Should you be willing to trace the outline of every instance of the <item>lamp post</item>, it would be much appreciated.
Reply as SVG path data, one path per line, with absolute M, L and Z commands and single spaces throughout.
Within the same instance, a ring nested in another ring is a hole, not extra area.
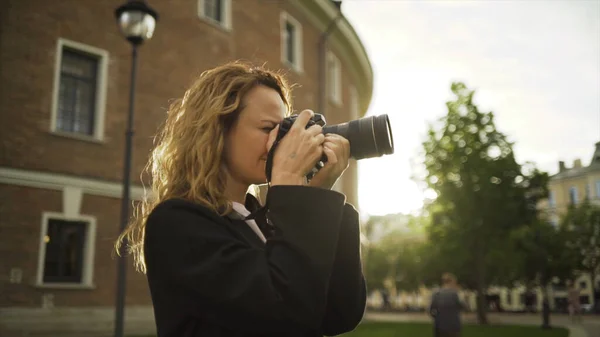
M 127 224 L 129 217 L 130 187 L 130 178 L 132 150 L 134 102 L 136 83 L 137 59 L 137 47 L 152 37 L 158 17 L 157 13 L 143 1 L 130 0 L 115 10 L 115 14 L 119 28 L 124 37 L 131 43 L 132 49 L 132 59 L 130 85 L 129 108 L 125 138 L 124 164 L 122 197 L 120 225 L 120 233 L 124 230 Z M 122 337 L 124 330 L 124 314 L 126 283 L 126 260 L 123 255 L 118 261 L 117 278 L 117 288 L 115 318 L 114 337 Z

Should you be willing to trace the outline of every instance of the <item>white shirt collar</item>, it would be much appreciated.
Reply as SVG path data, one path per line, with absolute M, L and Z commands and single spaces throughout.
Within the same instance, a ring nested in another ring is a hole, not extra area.
M 244 217 L 244 218 L 251 214 L 251 213 L 243 204 L 236 202 L 232 202 L 232 206 L 234 210 L 235 211 Z M 258 226 L 254 220 L 250 219 L 251 220 L 245 220 L 245 221 L 249 226 L 259 237 L 263 242 L 266 242 L 266 239 L 264 235 L 260 230 Z

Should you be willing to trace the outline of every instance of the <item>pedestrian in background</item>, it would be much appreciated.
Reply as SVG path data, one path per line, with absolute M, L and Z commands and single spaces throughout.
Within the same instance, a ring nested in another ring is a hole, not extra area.
M 579 289 L 577 289 L 572 281 L 568 281 L 567 285 L 568 287 L 568 307 L 569 315 L 571 318 L 572 322 L 581 321 L 581 312 L 580 293 Z
M 433 294 L 430 306 L 429 313 L 434 319 L 434 335 L 437 337 L 460 337 L 461 325 L 460 313 L 462 306 L 458 295 L 457 282 L 456 277 L 450 273 L 444 273 L 442 277 L 442 287 L 437 292 Z

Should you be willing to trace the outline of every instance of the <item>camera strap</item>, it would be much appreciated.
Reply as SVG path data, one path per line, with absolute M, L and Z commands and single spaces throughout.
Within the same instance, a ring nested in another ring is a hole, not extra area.
M 276 149 L 281 140 L 289 130 L 291 123 L 284 123 L 286 122 L 280 124 L 276 138 L 267 155 L 266 163 L 265 167 L 265 171 L 267 186 L 267 196 L 268 194 L 268 190 L 271 184 L 273 159 Z M 256 220 L 264 218 L 268 221 L 268 195 L 267 197 L 267 201 L 264 206 L 260 207 L 256 207 L 246 219 L 247 220 L 251 219 Z
M 282 122 L 278 131 L 276 138 L 267 155 L 265 170 L 267 181 L 267 196 L 268 194 L 268 190 L 270 186 L 272 175 L 272 169 L 274 154 L 277 146 L 281 140 L 288 130 L 284 127 Z M 267 215 L 268 211 L 268 196 L 267 201 L 264 206 L 259 207 L 257 206 L 258 202 L 256 202 L 250 215 L 249 214 L 244 220 L 253 220 L 257 221 L 257 225 L 260 219 L 268 219 Z

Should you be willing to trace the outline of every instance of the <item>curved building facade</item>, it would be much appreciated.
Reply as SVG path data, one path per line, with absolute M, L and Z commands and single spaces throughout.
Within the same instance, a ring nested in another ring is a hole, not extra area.
M 9 0 L 0 12 L 0 140 L 0 283 L 0 330 L 11 330 L 15 336 L 35 331 L 111 331 L 114 315 L 117 270 L 111 247 L 118 233 L 126 121 L 130 83 L 131 49 L 117 29 L 113 11 L 125 1 L 69 0 L 54 2 L 27 0 Z M 362 117 L 369 105 L 373 88 L 373 73 L 368 56 L 358 36 L 341 12 L 341 3 L 327 0 L 152 0 L 148 2 L 160 15 L 154 37 L 139 49 L 133 148 L 132 197 L 140 198 L 142 191 L 139 175 L 147 160 L 154 134 L 164 118 L 170 100 L 180 96 L 195 77 L 205 70 L 228 61 L 244 60 L 283 70 L 288 80 L 295 85 L 293 103 L 295 110 L 312 109 L 325 115 L 330 125 Z M 143 332 L 153 328 L 151 303 L 145 279 L 130 266 L 127 275 L 126 332 Z M 336 187 L 347 195 L 349 202 L 357 204 L 357 162 L 353 162 Z

